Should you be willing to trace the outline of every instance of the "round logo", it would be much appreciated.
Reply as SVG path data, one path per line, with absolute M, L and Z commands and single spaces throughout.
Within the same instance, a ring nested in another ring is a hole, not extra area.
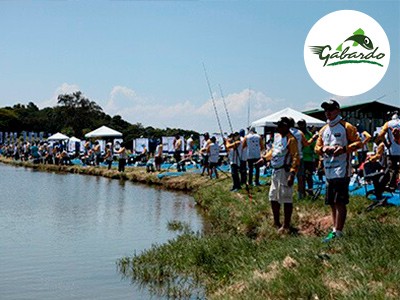
M 339 96 L 354 96 L 364 93 L 368 91 L 378 84 L 385 74 L 389 64 L 390 58 L 390 45 L 385 32 L 378 22 L 369 16 L 361 12 L 352 10 L 343 10 L 333 12 L 323 17 L 314 24 L 307 36 L 304 46 L 304 59 L 307 70 L 309 74 L 316 84 L 331 94 Z

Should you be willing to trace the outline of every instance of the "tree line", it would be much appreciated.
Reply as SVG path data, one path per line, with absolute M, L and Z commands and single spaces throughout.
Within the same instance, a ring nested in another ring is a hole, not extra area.
M 96 102 L 84 97 L 80 90 L 70 94 L 60 94 L 57 99 L 57 105 L 53 107 L 48 107 L 41 109 L 31 101 L 27 105 L 21 104 L 16 104 L 11 107 L 9 106 L 0 108 L 0 131 L 5 132 L 16 132 L 19 134 L 24 131 L 31 132 L 38 132 L 53 133 L 60 132 L 70 136 L 74 136 L 83 140 L 85 134 L 103 125 L 107 126 L 123 133 L 123 137 L 127 144 L 127 147 L 131 145 L 131 140 L 139 137 L 156 138 L 160 138 L 163 136 L 173 136 L 177 134 L 187 137 L 193 134 L 195 138 L 199 136 L 198 132 L 176 128 L 167 128 L 165 129 L 155 128 L 151 126 L 145 127 L 140 123 L 132 124 L 125 120 L 120 115 L 111 116 L 105 113 L 101 107 Z

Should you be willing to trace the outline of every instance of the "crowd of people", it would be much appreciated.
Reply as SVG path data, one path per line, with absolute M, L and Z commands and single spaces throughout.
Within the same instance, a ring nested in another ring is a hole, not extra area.
M 48 143 L 43 141 L 41 142 L 26 142 L 11 144 L 0 145 L 0 155 L 16 160 L 27 161 L 33 161 L 34 163 L 53 164 L 61 164 L 66 165 L 71 164 L 71 160 L 69 155 L 66 149 L 66 144 L 57 142 L 55 143 Z
M 119 163 L 118 170 L 122 172 L 125 170 L 126 161 L 128 157 L 128 152 L 125 147 L 118 143 L 114 145 L 110 142 L 105 145 L 104 151 L 101 150 L 100 143 L 97 139 L 97 141 L 86 141 L 82 152 L 78 150 L 74 151 L 68 151 L 67 144 L 63 141 L 41 141 L 37 142 L 33 141 L 19 142 L 0 145 L 0 156 L 2 156 L 16 160 L 33 162 L 35 164 L 73 165 L 72 160 L 76 159 L 80 160 L 83 165 L 99 166 L 101 163 L 105 163 L 111 170 L 112 162 L 117 159 Z
M 323 241 L 327 242 L 342 236 L 347 214 L 347 205 L 349 201 L 349 190 L 350 178 L 357 172 L 362 172 L 361 176 L 372 181 L 375 188 L 369 192 L 374 194 L 377 201 L 384 201 L 383 193 L 385 190 L 394 191 L 398 185 L 400 158 L 400 120 L 397 113 L 393 115 L 392 119 L 385 123 L 379 134 L 374 137 L 374 154 L 369 154 L 368 143 L 372 138 L 370 134 L 343 120 L 340 114 L 340 105 L 335 99 L 321 103 L 328 123 L 317 132 L 310 132 L 305 120 L 298 120 L 296 129 L 294 120 L 290 116 L 281 118 L 276 124 L 277 128 L 272 142 L 268 142 L 264 148 L 260 137 L 252 127 L 246 136 L 243 130 L 232 134 L 226 141 L 233 182 L 232 191 L 237 191 L 243 186 L 259 185 L 259 167 L 265 164 L 272 168 L 271 186 L 269 192 L 269 198 L 273 215 L 274 223 L 280 233 L 290 232 L 291 217 L 293 209 L 293 183 L 296 176 L 298 184 L 297 198 L 302 199 L 307 194 L 313 195 L 313 176 L 316 172 L 319 176 L 324 173 L 326 184 L 325 203 L 331 207 L 332 229 Z M 283 204 L 283 223 L 281 223 L 280 211 Z M 253 167 L 255 172 L 253 182 Z
M 349 189 L 350 179 L 355 172 L 371 181 L 374 186 L 372 192 L 378 201 L 384 201 L 383 193 L 387 190 L 394 191 L 398 183 L 400 159 L 400 120 L 397 113 L 384 125 L 379 133 L 373 137 L 366 131 L 343 120 L 340 114 L 340 104 L 334 100 L 328 100 L 321 105 L 327 119 L 326 124 L 318 132 L 316 128 L 310 130 L 305 120 L 300 120 L 296 123 L 290 116 L 282 117 L 276 124 L 276 133 L 265 144 L 255 128 L 232 133 L 220 143 L 208 133 L 204 133 L 201 145 L 195 141 L 192 134 L 186 141 L 177 134 L 173 140 L 173 154 L 169 158 L 164 154 L 162 140 L 158 140 L 155 150 L 151 152 L 144 146 L 142 153 L 136 155 L 134 160 L 143 162 L 148 172 L 161 171 L 161 166 L 166 160 L 175 162 L 177 172 L 185 172 L 188 162 L 201 166 L 201 176 L 207 175 L 211 178 L 218 178 L 219 167 L 224 160 L 230 167 L 232 182 L 231 192 L 236 192 L 245 187 L 260 186 L 260 168 L 264 165 L 272 170 L 269 198 L 275 226 L 280 233 L 290 232 L 291 217 L 293 209 L 293 182 L 297 178 L 297 199 L 301 200 L 308 195 L 313 196 L 314 181 L 313 177 L 318 173 L 320 180 L 323 173 L 326 181 L 325 203 L 331 207 L 333 229 L 324 240 L 327 241 L 342 236 L 347 214 L 347 205 L 349 201 Z M 71 164 L 71 158 L 64 143 L 60 142 L 51 143 L 43 142 L 26 142 L 0 146 L 0 155 L 19 160 L 48 164 Z M 73 156 L 80 158 L 83 164 L 98 166 L 103 162 L 111 170 L 113 161 L 118 160 L 118 171 L 124 172 L 126 164 L 131 161 L 130 151 L 120 144 L 107 143 L 103 152 L 98 141 L 85 143 L 83 153 L 77 153 Z M 373 152 L 369 151 L 368 144 L 372 139 L 374 144 Z M 283 223 L 280 217 L 281 206 L 283 206 Z M 220 154 L 222 149 L 227 151 L 226 157 Z M 354 164 L 354 157 L 359 162 Z

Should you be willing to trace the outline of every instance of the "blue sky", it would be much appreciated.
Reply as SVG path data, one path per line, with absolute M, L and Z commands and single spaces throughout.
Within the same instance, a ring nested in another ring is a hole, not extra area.
M 288 106 L 300 110 L 317 108 L 322 101 L 332 96 L 316 85 L 307 73 L 303 57 L 304 42 L 310 29 L 321 17 L 336 10 L 349 9 L 358 10 L 372 16 L 384 28 L 391 44 L 391 61 L 386 75 L 378 85 L 363 95 L 338 99 L 344 104 L 358 103 L 387 95 L 380 101 L 400 106 L 399 50 L 400 46 L 400 1 L 34 1 L 0 1 L 0 107 L 32 101 L 42 107 L 55 105 L 57 94 L 81 90 L 86 97 L 99 103 L 107 113 L 121 115 L 131 123 L 141 122 L 145 126 L 164 127 L 178 127 L 200 131 L 219 131 L 203 69 L 205 63 L 224 131 L 229 130 L 219 91 L 220 84 L 235 130 L 246 126 L 248 121 L 247 108 L 250 97 L 250 122 Z

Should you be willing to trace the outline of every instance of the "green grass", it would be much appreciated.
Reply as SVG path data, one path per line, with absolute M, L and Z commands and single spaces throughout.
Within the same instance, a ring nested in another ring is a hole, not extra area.
M 165 244 L 153 246 L 144 252 L 119 260 L 118 265 L 121 273 L 138 283 L 146 285 L 155 293 L 177 298 L 238 299 L 396 299 L 400 297 L 400 213 L 397 207 L 378 208 L 370 212 L 366 212 L 369 201 L 361 197 L 353 197 L 348 207 L 349 212 L 345 230 L 345 237 L 327 244 L 321 242 L 323 236 L 328 232 L 330 210 L 321 201 L 315 202 L 308 200 L 296 201 L 292 224 L 300 231 L 297 235 L 279 236 L 272 225 L 271 214 L 267 197 L 268 187 L 254 188 L 248 193 L 244 190 L 238 194 L 228 192 L 230 182 L 222 179 L 217 183 L 201 189 L 195 195 L 196 200 L 206 211 L 208 227 L 203 234 L 190 232 L 186 229 L 181 235 Z

